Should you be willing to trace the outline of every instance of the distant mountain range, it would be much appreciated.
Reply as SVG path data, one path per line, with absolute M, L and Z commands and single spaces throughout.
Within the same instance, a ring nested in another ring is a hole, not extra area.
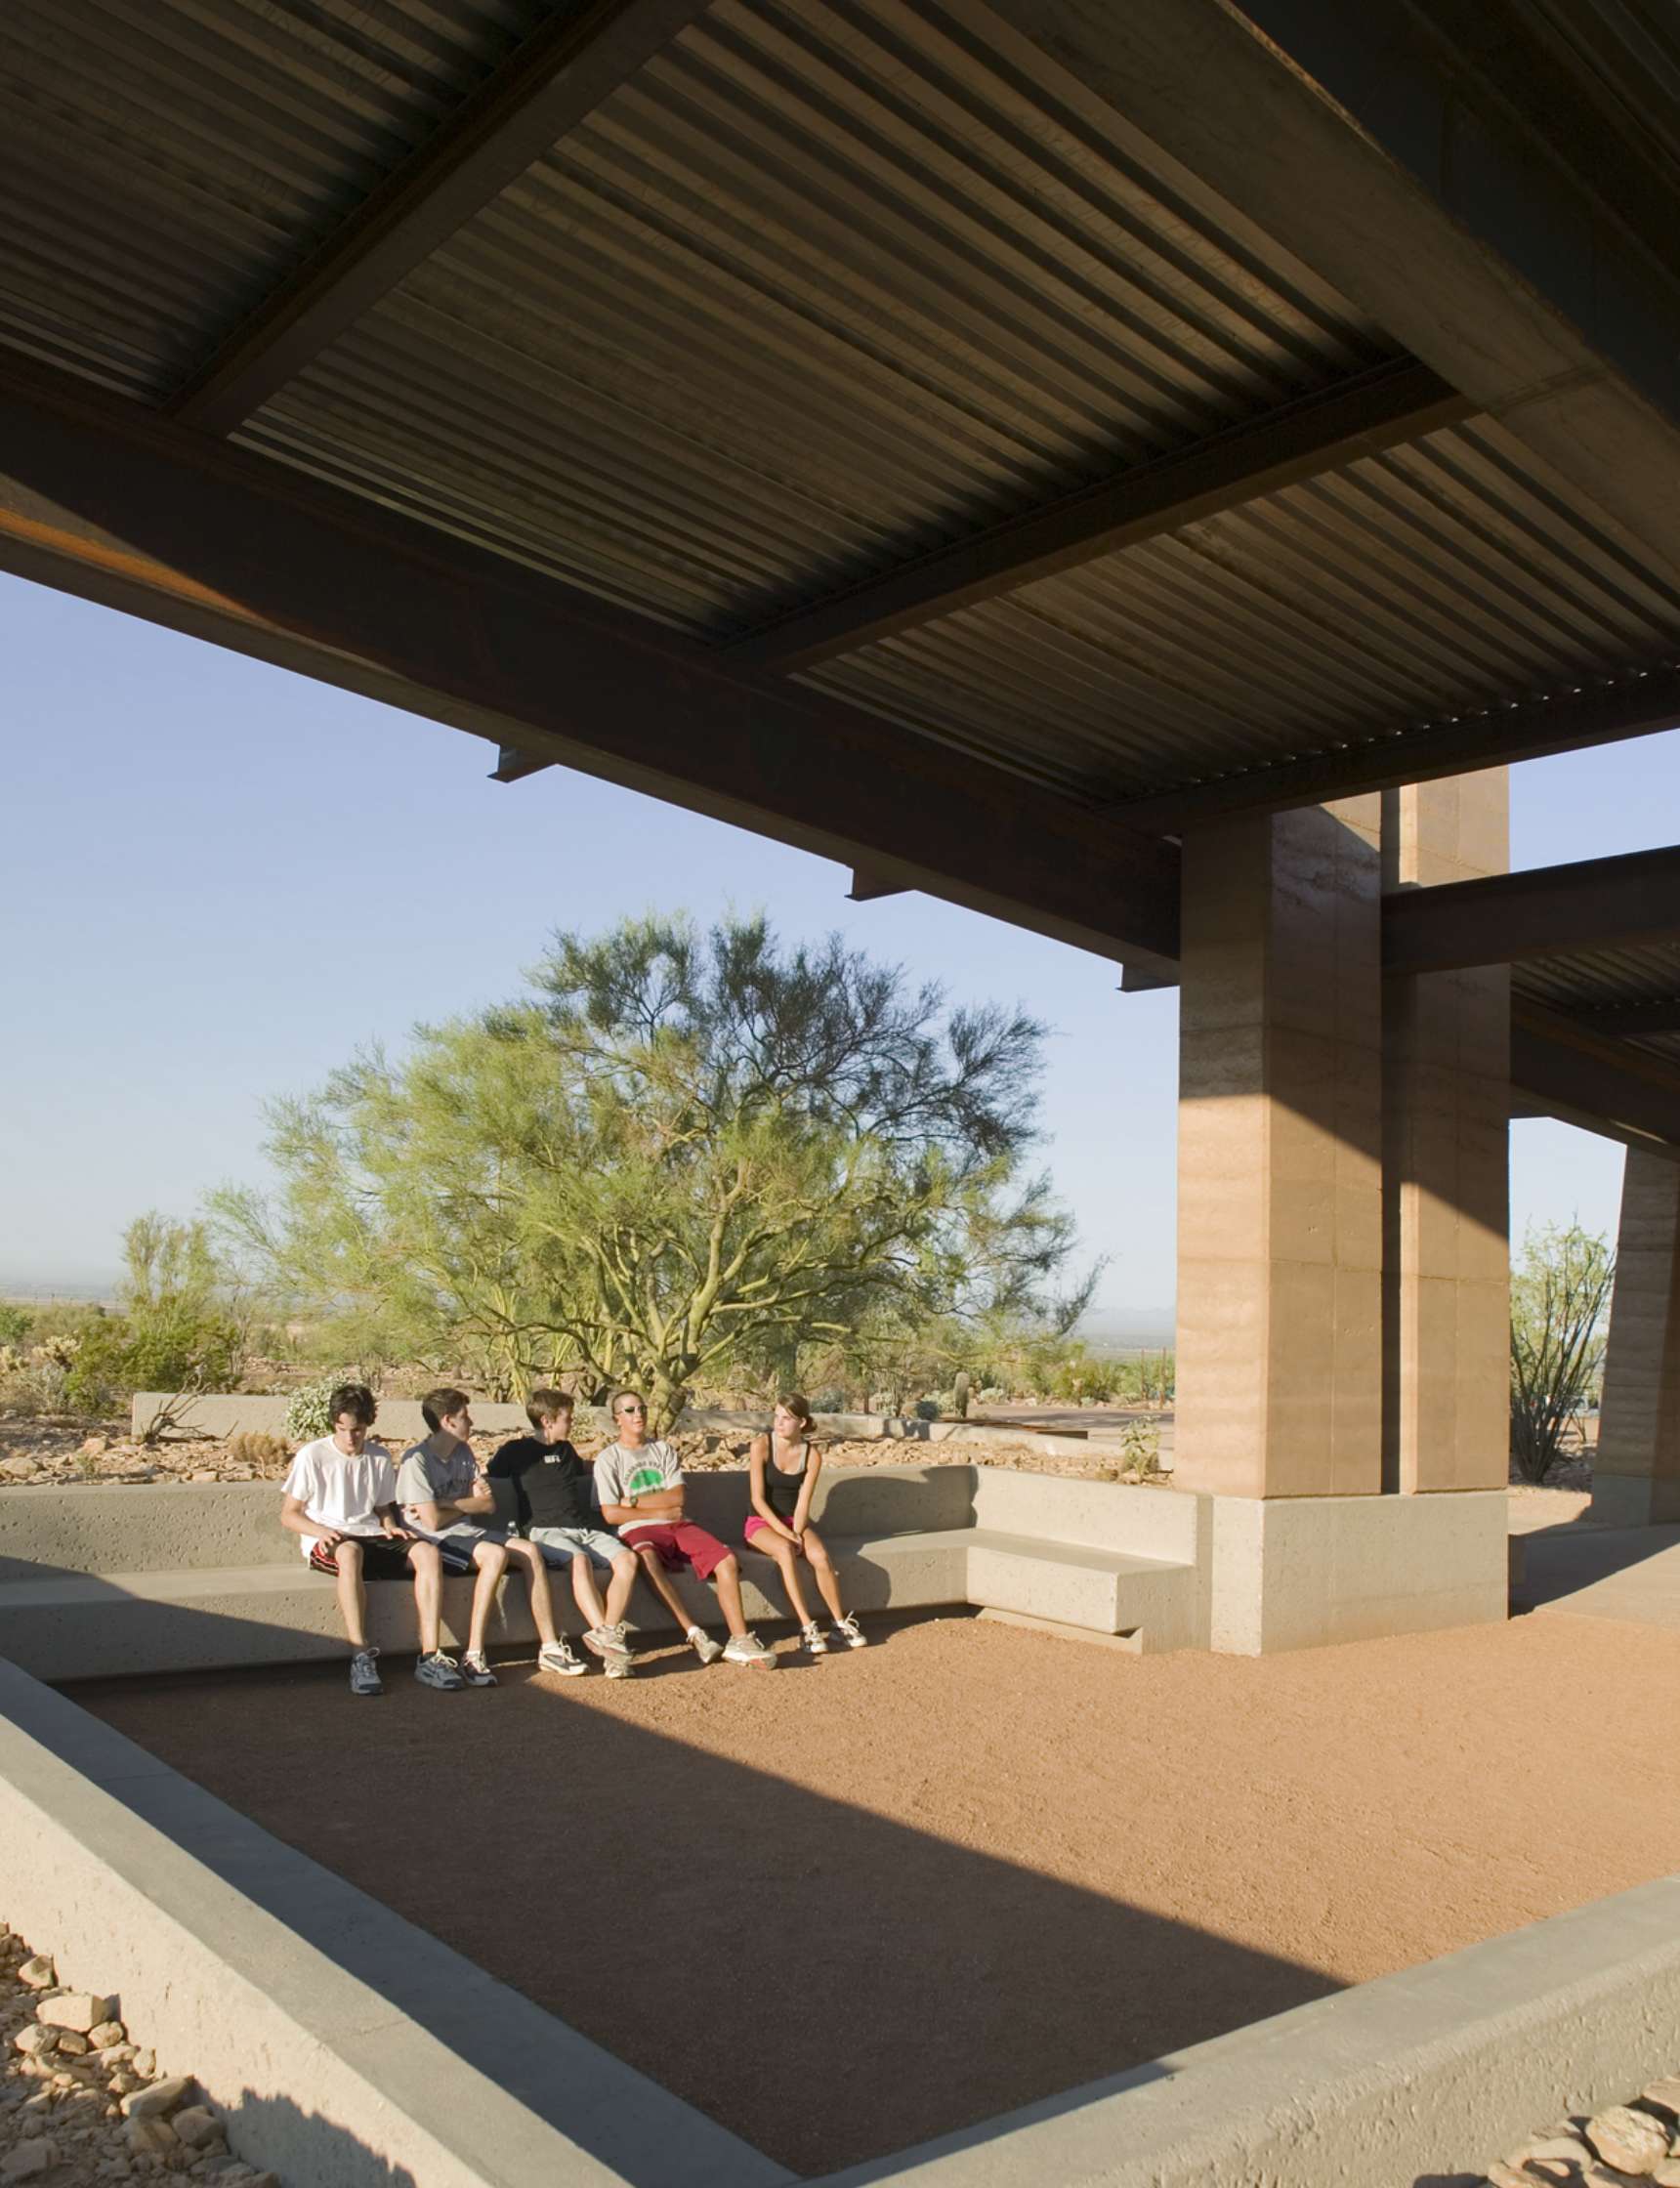
M 1099 1352 L 1152 1350 L 1173 1347 L 1175 1339 L 1175 1313 L 1171 1307 L 1129 1309 L 1100 1309 L 1089 1312 L 1077 1326 L 1077 1334 Z

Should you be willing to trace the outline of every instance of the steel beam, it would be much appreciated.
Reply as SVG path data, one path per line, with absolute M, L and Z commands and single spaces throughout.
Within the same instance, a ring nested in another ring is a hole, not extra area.
M 1616 1037 L 1680 1032 L 1680 995 L 1628 1004 L 1579 1008 L 1570 1014 L 1580 1031 Z
M 220 444 L 85 385 L 42 371 L 0 378 L 0 567 L 480 735 L 529 759 L 549 759 L 634 787 L 1111 956 L 1177 954 L 1178 855 L 1011 775 L 840 700 L 730 672 L 708 648 L 253 454 Z
M 793 671 L 1202 519 L 1462 420 L 1476 408 L 1426 366 L 1402 358 L 1074 491 L 783 616 L 728 645 L 729 657 L 758 666 Z
M 1383 901 L 1382 950 L 1385 973 L 1413 975 L 1581 951 L 1626 947 L 1680 937 L 1680 848 L 1667 848 L 1392 893 Z
M 1284 810 L 1356 794 L 1474 772 L 1480 769 L 1662 732 L 1680 725 L 1680 661 L 1669 660 L 1481 710 L 1396 728 L 1380 736 L 1116 803 L 1107 810 L 1136 832 L 1180 836 L 1191 828 L 1245 813 Z
M 702 12 L 709 0 L 591 0 L 560 11 L 519 46 L 504 64 L 231 332 L 165 407 L 176 417 L 210 433 L 229 434 L 392 289 Z
M 1635 539 L 1671 585 L 1680 574 L 1680 340 L 1672 277 L 1613 218 L 1558 147 L 1491 128 L 1465 88 L 1476 74 L 1477 9 L 1456 10 L 1464 51 L 1445 50 L 1405 0 L 989 0 L 990 10 L 1118 116 L 1117 131 L 1136 130 L 1188 171 L 1175 187 L 1216 198 L 1211 215 L 1278 241 L 1512 433 Z
M 1512 1006 L 1511 1073 L 1513 1089 L 1533 1109 L 1636 1146 L 1654 1145 L 1680 1157 L 1680 1070 L 1647 1054 L 1584 1033 L 1575 1023 L 1551 1011 L 1521 1003 Z

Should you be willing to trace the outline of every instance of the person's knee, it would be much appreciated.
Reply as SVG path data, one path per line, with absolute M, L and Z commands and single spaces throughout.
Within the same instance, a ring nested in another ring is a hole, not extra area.
M 738 1578 L 739 1569 L 737 1560 L 734 1553 L 728 1553 L 714 1567 L 710 1577 L 715 1580 L 722 1579 L 735 1579 Z
M 610 1570 L 611 1576 L 621 1580 L 633 1578 L 637 1570 L 637 1559 L 633 1552 L 627 1550 L 614 1556 L 611 1561 Z
M 806 1556 L 813 1568 L 820 1571 L 831 1570 L 832 1561 L 825 1547 L 819 1542 L 813 1542 L 808 1540 L 804 1546 Z
M 418 1541 L 410 1545 L 408 1554 L 410 1563 L 417 1576 L 441 1578 L 441 1554 L 437 1544 L 425 1541 Z
M 355 1540 L 344 1540 L 336 1545 L 333 1552 L 335 1563 L 341 1573 L 358 1574 L 361 1567 L 363 1551 L 361 1542 Z
M 486 1542 L 479 1544 L 475 1551 L 475 1562 L 481 1571 L 498 1576 L 505 1570 L 508 1560 L 508 1552 L 505 1545 L 493 1542 Z

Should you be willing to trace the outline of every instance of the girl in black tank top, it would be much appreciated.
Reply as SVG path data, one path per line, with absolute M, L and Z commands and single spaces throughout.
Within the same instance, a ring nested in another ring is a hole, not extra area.
M 844 1612 L 836 1571 L 824 1542 L 809 1522 L 810 1508 L 821 1465 L 820 1454 L 810 1442 L 812 1415 L 807 1400 L 795 1393 L 777 1400 L 770 1432 L 755 1439 L 749 1452 L 750 1511 L 745 1523 L 745 1547 L 775 1559 L 801 1631 L 801 1644 L 814 1656 L 827 1653 L 829 1644 L 810 1611 L 799 1569 L 802 1562 L 810 1568 L 831 1619 L 835 1642 L 854 1648 L 866 1645 L 857 1620 Z

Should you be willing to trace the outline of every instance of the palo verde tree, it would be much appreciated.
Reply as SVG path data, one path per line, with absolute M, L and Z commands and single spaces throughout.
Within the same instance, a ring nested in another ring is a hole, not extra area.
M 1607 1240 L 1574 1224 L 1531 1228 L 1513 1264 L 1511 1285 L 1511 1455 L 1521 1476 L 1528 1482 L 1542 1483 L 1559 1454 L 1566 1428 L 1600 1387 L 1616 1261 Z
M 419 1032 L 400 1062 L 373 1050 L 340 1072 L 318 1095 L 279 1106 L 269 1150 L 283 1180 L 275 1202 L 224 1194 L 219 1211 L 293 1295 L 380 1330 L 387 1357 L 459 1364 L 500 1394 L 559 1370 L 602 1386 L 631 1381 L 646 1389 L 655 1419 L 668 1424 L 694 1384 L 767 1378 L 803 1344 L 841 1340 L 859 1328 L 1030 1309 L 1069 1256 L 1071 1221 L 1024 1167 L 1031 1143 L 1043 1029 L 1020 1011 L 946 1009 L 943 992 L 829 941 L 783 948 L 762 919 L 725 922 L 702 936 L 686 919 L 649 915 L 597 938 L 559 936 L 523 1000 Z

